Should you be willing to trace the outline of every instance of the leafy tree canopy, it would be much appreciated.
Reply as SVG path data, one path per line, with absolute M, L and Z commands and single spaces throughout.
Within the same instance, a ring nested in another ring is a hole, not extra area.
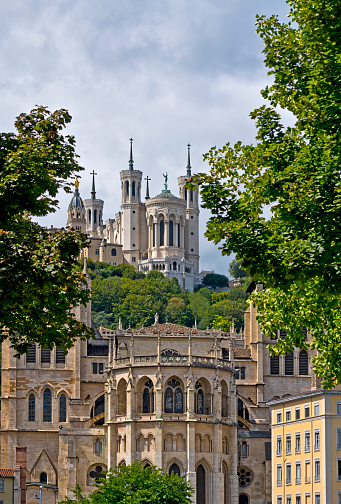
M 140 463 L 136 461 L 130 466 L 126 466 L 111 470 L 106 473 L 106 477 L 101 479 L 95 483 L 97 490 L 88 496 L 83 496 L 79 488 L 75 492 L 78 504 L 191 504 L 190 497 L 193 491 L 185 479 L 172 473 L 169 477 L 165 471 L 158 469 L 154 466 L 150 466 L 144 469 Z M 70 504 L 76 501 L 66 498 L 59 504 Z
M 204 276 L 202 282 L 205 287 L 209 287 L 215 290 L 217 288 L 223 288 L 228 286 L 229 282 L 228 278 L 224 275 L 213 273 L 209 273 Z
M 238 259 L 234 259 L 230 264 L 228 270 L 231 276 L 232 277 L 236 279 L 239 278 L 243 278 L 247 276 L 247 272 L 246 271 L 242 269 L 242 262 L 237 260 Z
M 236 253 L 244 268 L 256 282 L 264 284 L 264 291 L 255 293 L 253 299 L 258 305 L 262 330 L 269 335 L 279 327 L 287 330 L 288 335 L 285 342 L 281 342 L 276 351 L 289 351 L 295 345 L 303 347 L 307 344 L 300 335 L 303 327 L 308 327 L 314 339 L 310 346 L 319 352 L 314 361 L 315 371 L 324 377 L 323 385 L 328 386 L 341 381 L 341 232 L 339 224 L 341 203 L 340 159 L 341 155 L 341 29 L 340 4 L 334 0 L 311 1 L 307 0 L 288 0 L 289 22 L 281 23 L 277 16 L 257 16 L 257 31 L 264 42 L 265 61 L 273 83 L 260 92 L 270 105 L 261 106 L 250 114 L 257 127 L 256 145 L 243 145 L 240 141 L 233 146 L 228 143 L 221 149 L 214 147 L 204 157 L 210 165 L 210 173 L 193 176 L 193 183 L 201 185 L 203 206 L 212 210 L 212 216 L 208 222 L 206 236 L 222 249 L 223 254 Z M 295 126 L 284 126 L 279 109 L 285 109 L 295 116 Z
M 82 170 L 77 161 L 74 136 L 64 136 L 60 133 L 71 120 L 71 116 L 63 109 L 50 113 L 46 107 L 38 107 L 27 114 L 21 114 L 15 121 L 16 133 L 0 133 L 0 325 L 1 329 L 0 342 L 9 336 L 12 345 L 19 354 L 27 351 L 29 341 L 33 341 L 45 346 L 57 346 L 67 348 L 71 346 L 75 338 L 89 335 L 90 331 L 82 324 L 76 321 L 72 309 L 80 303 L 85 304 L 89 298 L 89 292 L 79 284 L 85 282 L 84 277 L 74 269 L 79 254 L 86 242 L 86 237 L 72 230 L 68 231 L 63 230 L 51 236 L 43 229 L 32 221 L 32 217 L 44 216 L 56 210 L 58 202 L 56 195 L 60 188 L 70 193 L 70 184 L 66 181 Z

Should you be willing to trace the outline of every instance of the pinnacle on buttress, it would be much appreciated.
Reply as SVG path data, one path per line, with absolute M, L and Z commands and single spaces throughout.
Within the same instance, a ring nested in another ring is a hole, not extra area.
M 132 148 L 133 140 L 131 137 L 130 142 L 130 151 L 129 166 L 129 170 L 133 170 L 133 162 L 134 164 L 133 157 L 133 153 Z

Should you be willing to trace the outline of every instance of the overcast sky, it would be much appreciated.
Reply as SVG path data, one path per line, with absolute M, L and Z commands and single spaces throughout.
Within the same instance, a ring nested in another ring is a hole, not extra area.
M 90 197 L 91 183 L 90 172 L 95 168 L 97 197 L 104 200 L 104 219 L 113 218 L 120 205 L 119 171 L 128 168 L 129 138 L 134 138 L 134 167 L 150 177 L 150 196 L 155 196 L 163 187 L 162 173 L 169 172 L 169 189 L 177 195 L 177 177 L 184 174 L 187 160 L 187 142 L 192 144 L 191 155 L 193 172 L 208 171 L 201 156 L 213 146 L 222 146 L 228 141 L 253 142 L 255 130 L 248 113 L 263 102 L 258 91 L 268 82 L 262 54 L 263 45 L 255 31 L 255 14 L 278 14 L 283 21 L 289 9 L 283 0 L 13 0 L 0 2 L 0 131 L 13 131 L 14 118 L 22 112 L 27 112 L 37 104 L 48 106 L 50 110 L 66 107 L 74 118 L 67 131 L 75 136 L 81 165 L 85 168 L 80 183 L 80 191 L 83 198 Z M 222 257 L 218 249 L 204 237 L 205 222 L 210 214 L 206 211 L 201 212 L 200 268 L 226 274 L 230 258 Z M 70 195 L 60 194 L 60 210 L 42 220 L 44 225 L 65 226 Z

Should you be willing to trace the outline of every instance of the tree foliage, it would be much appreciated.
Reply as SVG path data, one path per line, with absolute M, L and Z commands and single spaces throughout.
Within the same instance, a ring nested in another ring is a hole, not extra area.
M 204 276 L 202 283 L 205 287 L 209 287 L 213 289 L 214 290 L 217 288 L 221 288 L 228 287 L 229 283 L 228 279 L 225 275 L 213 273 L 209 273 Z
M 96 325 L 102 325 L 111 329 L 115 329 L 121 319 L 123 328 L 148 326 L 154 323 L 156 313 L 158 314 L 160 323 L 167 322 L 192 327 L 196 321 L 199 329 L 205 329 L 210 326 L 219 328 L 214 320 L 214 315 L 224 316 L 224 328 L 229 327 L 233 319 L 238 330 L 244 327 L 244 312 L 247 306 L 246 301 L 248 296 L 245 291 L 245 286 L 236 287 L 229 292 L 219 293 L 212 293 L 209 288 L 204 287 L 195 292 L 189 292 L 181 290 L 176 279 L 168 279 L 158 271 L 154 270 L 141 277 L 131 266 L 123 268 L 123 274 L 119 273 L 121 267 L 89 261 L 89 270 L 92 277 L 92 317 Z
M 214 147 L 204 157 L 210 165 L 210 173 L 193 177 L 193 184 L 200 184 L 203 206 L 212 210 L 212 216 L 208 222 L 206 236 L 221 247 L 223 254 L 236 253 L 243 266 L 256 282 L 264 284 L 265 289 L 252 299 L 258 304 L 262 329 L 267 335 L 280 326 L 288 332 L 287 341 L 281 343 L 277 351 L 291 350 L 293 344 L 304 348 L 306 344 L 300 336 L 302 327 L 308 327 L 313 337 L 312 347 L 318 349 L 318 356 L 314 359 L 315 371 L 324 377 L 324 385 L 329 386 L 341 380 L 340 356 L 341 334 L 339 321 L 341 285 L 341 233 L 339 223 L 341 200 L 340 160 L 341 154 L 341 37 L 340 4 L 332 0 L 313 2 L 306 0 L 289 0 L 289 22 L 281 23 L 277 16 L 257 16 L 257 31 L 265 43 L 264 56 L 273 83 L 260 92 L 269 103 L 250 113 L 257 127 L 256 145 L 243 145 L 240 141 L 233 146 L 228 143 L 221 149 Z M 284 126 L 279 109 L 288 110 L 296 118 L 293 126 Z
M 83 496 L 79 488 L 75 492 L 76 497 L 78 504 L 190 504 L 191 500 L 190 497 L 192 490 L 188 483 L 181 477 L 172 473 L 169 477 L 166 472 L 153 466 L 143 468 L 139 462 L 135 461 L 131 466 L 125 466 L 108 471 L 105 478 L 101 478 L 95 485 L 97 487 L 96 491 L 88 496 Z M 70 504 L 76 501 L 66 498 L 59 504 Z
M 83 169 L 78 165 L 74 138 L 70 136 L 62 136 L 61 131 L 72 118 L 65 109 L 51 113 L 44 107 L 39 107 L 26 114 L 21 114 L 15 121 L 16 133 L 0 133 L 0 324 L 1 330 L 0 341 L 9 336 L 12 345 L 19 354 L 27 351 L 29 341 L 34 341 L 44 346 L 70 347 L 76 337 L 90 334 L 83 324 L 76 321 L 72 309 L 80 303 L 85 304 L 89 298 L 89 293 L 84 287 L 85 279 L 74 267 L 80 252 L 86 242 L 86 237 L 72 230 L 68 231 L 62 230 L 53 236 L 32 221 L 33 217 L 43 216 L 55 211 L 58 203 L 56 196 L 59 189 L 63 189 L 70 193 L 68 179 Z
M 228 270 L 232 278 L 236 279 L 239 278 L 243 278 L 247 276 L 247 272 L 242 268 L 242 262 L 237 260 L 238 259 L 234 259 L 230 264 Z

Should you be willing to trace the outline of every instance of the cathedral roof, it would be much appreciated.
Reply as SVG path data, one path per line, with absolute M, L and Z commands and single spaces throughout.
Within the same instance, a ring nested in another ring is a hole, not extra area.
M 176 199 L 181 199 L 176 196 L 172 194 L 170 190 L 162 190 L 162 192 L 153 198 L 150 199 L 171 199 L 169 198 Z
M 0 477 L 6 478 L 7 477 L 14 477 L 14 474 L 15 470 L 13 469 L 1 468 L 0 471 Z
M 70 208 L 79 208 L 83 209 L 84 207 L 83 201 L 80 195 L 78 188 L 76 188 L 73 196 L 70 202 L 69 207 Z

